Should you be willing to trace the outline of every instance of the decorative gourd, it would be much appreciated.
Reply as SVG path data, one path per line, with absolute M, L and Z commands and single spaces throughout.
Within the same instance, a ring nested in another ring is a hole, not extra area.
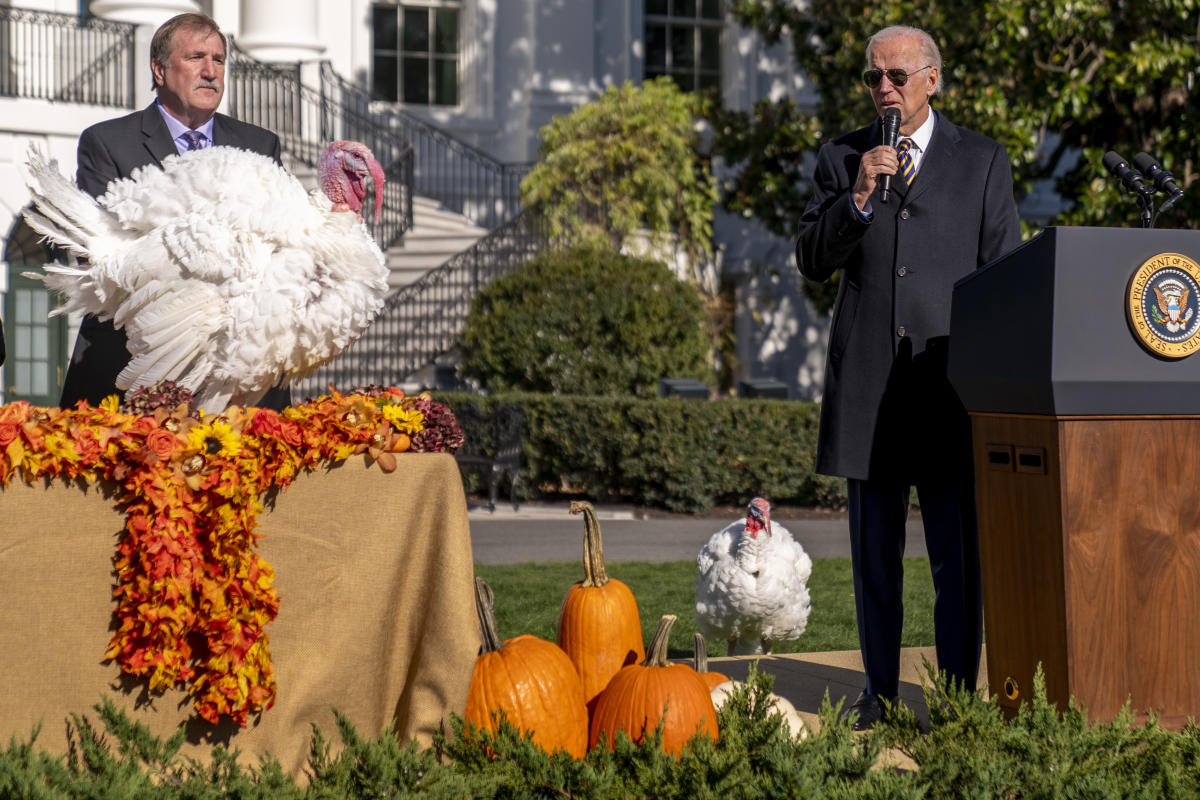
M 501 642 L 496 628 L 493 591 L 483 579 L 477 577 L 475 597 L 483 640 L 474 668 L 467 699 L 465 719 L 482 729 L 494 732 L 497 728 L 496 714 L 503 709 L 511 723 L 524 733 L 531 732 L 533 742 L 549 753 L 561 749 L 578 759 L 587 752 L 588 718 L 581 682 L 573 664 L 563 651 L 553 643 L 526 633 Z
M 692 667 L 682 663 L 668 664 L 666 654 L 670 628 L 677 618 L 673 615 L 664 615 L 654 636 L 645 662 L 625 667 L 616 674 L 597 698 L 594 706 L 588 745 L 593 747 L 603 739 L 613 748 L 617 731 L 623 731 L 632 740 L 639 743 L 663 720 L 664 725 L 662 748 L 678 757 L 684 744 L 697 732 L 705 734 L 716 740 L 719 736 L 715 710 L 708 687 Z
M 570 588 L 564 598 L 558 619 L 557 642 L 575 665 L 582 680 L 585 699 L 590 711 L 594 706 L 595 699 L 617 672 L 625 666 L 637 664 L 645 658 L 640 617 L 635 596 L 626 584 L 608 576 L 605 568 L 600 527 L 593 506 L 586 502 L 571 502 L 571 514 L 583 514 L 585 526 L 583 562 L 586 576 Z
M 720 684 L 730 681 L 729 677 L 721 673 L 708 671 L 706 644 L 703 635 L 698 632 L 694 634 L 694 668 L 707 685 L 710 690 Z
M 774 693 L 768 693 L 767 700 L 773 712 L 780 714 L 788 728 L 792 737 L 807 738 L 809 731 L 808 724 L 790 701 L 783 697 Z M 715 709 L 721 709 L 731 693 L 745 685 L 743 682 L 729 680 L 713 687 L 711 691 L 711 698 Z

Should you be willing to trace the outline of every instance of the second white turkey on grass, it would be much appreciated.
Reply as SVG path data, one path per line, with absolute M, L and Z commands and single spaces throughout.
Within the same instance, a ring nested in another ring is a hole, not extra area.
M 797 639 L 805 630 L 810 610 L 810 598 L 807 584 L 812 568 L 811 559 L 787 529 L 770 519 L 770 507 L 765 499 L 758 497 L 749 503 L 746 519 L 732 523 L 714 535 L 697 556 L 698 571 L 695 612 L 698 629 L 707 639 L 728 642 L 728 655 L 769 653 L 775 643 Z

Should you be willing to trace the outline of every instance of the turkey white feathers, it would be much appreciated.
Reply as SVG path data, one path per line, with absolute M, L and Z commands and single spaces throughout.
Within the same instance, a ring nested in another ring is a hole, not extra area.
M 804 632 L 810 611 L 810 600 L 807 583 L 812 567 L 812 561 L 786 528 L 770 520 L 768 502 L 756 497 L 749 505 L 746 519 L 732 523 L 712 536 L 697 556 L 698 571 L 695 612 L 698 629 L 707 639 L 727 641 L 729 655 L 769 653 L 774 643 L 796 639 Z
M 252 405 L 273 385 L 301 377 L 344 350 L 360 335 L 382 307 L 387 287 L 386 261 L 359 217 L 365 177 L 373 178 L 378 208 L 384 175 L 365 147 L 355 142 L 333 142 L 322 161 L 321 192 L 307 193 L 297 179 L 268 157 L 239 149 L 215 146 L 168 157 L 161 166 L 139 167 L 130 177 L 110 183 L 105 194 L 94 200 L 58 173 L 57 165 L 31 149 L 28 164 L 35 208 L 24 212 L 30 226 L 49 240 L 88 260 L 78 265 L 46 264 L 43 282 L 66 298 L 55 314 L 77 311 L 93 314 L 126 329 L 131 360 L 115 382 L 122 390 L 134 390 L 168 378 L 193 391 L 195 406 L 218 412 L 229 404 Z M 333 169 L 356 170 L 352 177 L 324 173 Z M 352 187 L 349 198 L 339 192 L 344 184 Z

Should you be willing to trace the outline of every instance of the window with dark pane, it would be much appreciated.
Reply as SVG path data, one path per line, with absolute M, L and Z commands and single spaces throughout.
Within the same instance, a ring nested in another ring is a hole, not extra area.
M 721 82 L 721 37 L 724 18 L 722 0 L 645 0 L 645 78 L 650 79 L 662 75 L 670 76 L 684 91 L 701 90 L 718 90 Z
M 372 88 L 375 96 L 388 101 L 427 105 L 457 105 L 459 100 L 459 25 L 461 0 L 414 0 L 400 3 L 375 3 L 372 7 L 373 54 L 372 65 Z

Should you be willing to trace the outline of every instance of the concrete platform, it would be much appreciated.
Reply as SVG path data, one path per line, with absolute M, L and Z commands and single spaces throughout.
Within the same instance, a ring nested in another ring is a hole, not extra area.
M 730 657 L 709 657 L 708 669 L 723 673 L 736 680 L 744 680 L 751 664 L 757 660 L 759 670 L 775 677 L 775 693 L 787 698 L 803 714 L 814 722 L 826 692 L 835 706 L 842 699 L 844 708 L 854 701 L 866 683 L 859 651 L 838 651 L 832 652 Z M 900 699 L 915 712 L 924 725 L 928 723 L 928 716 L 921 688 L 921 679 L 927 679 L 925 661 L 936 665 L 934 647 L 902 648 Z M 986 649 L 981 665 L 978 687 L 987 690 Z

